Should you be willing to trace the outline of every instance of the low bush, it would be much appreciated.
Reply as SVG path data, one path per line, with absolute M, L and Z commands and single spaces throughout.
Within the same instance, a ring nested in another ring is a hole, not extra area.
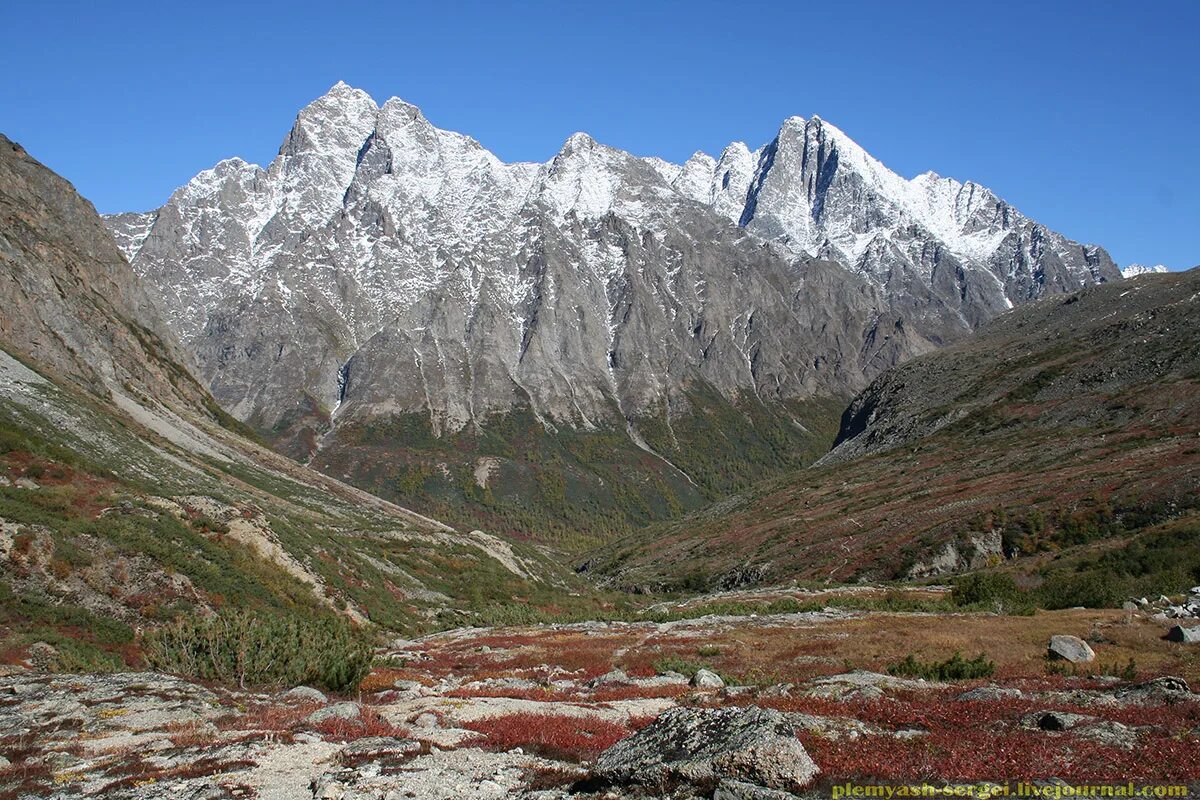
M 369 671 L 372 657 L 370 644 L 346 622 L 331 616 L 309 617 L 279 613 L 265 614 L 230 609 L 207 619 L 187 618 L 144 634 L 142 642 L 146 660 L 152 668 L 190 678 L 247 686 L 277 686 L 315 685 L 337 692 L 349 691 L 356 688 Z
M 1122 580 L 1121 576 L 1100 570 L 1094 570 L 1075 574 L 1067 574 L 1059 573 L 1048 576 L 1037 592 L 1040 606 L 1052 610 L 1076 607 L 1105 608 L 1118 606 L 1129 594 L 1130 588 L 1127 580 Z
M 943 661 L 922 662 L 910 653 L 901 661 L 888 667 L 888 673 L 894 676 L 940 681 L 963 680 L 982 678 L 991 676 L 995 670 L 995 663 L 989 660 L 981 653 L 975 659 L 965 660 L 957 651 L 951 658 Z
M 1039 598 L 1032 593 L 1020 588 L 1010 575 L 992 572 L 979 572 L 960 577 L 953 582 L 950 601 L 953 606 L 960 609 L 979 610 L 1012 615 L 1031 615 L 1039 604 Z
M 655 660 L 652 665 L 657 674 L 662 674 L 668 672 L 676 672 L 691 678 L 701 669 L 712 669 L 707 661 L 696 661 L 677 655 L 670 655 Z

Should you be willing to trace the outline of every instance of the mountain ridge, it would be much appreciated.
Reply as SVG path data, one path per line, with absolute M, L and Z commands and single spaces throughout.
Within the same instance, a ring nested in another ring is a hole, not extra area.
M 813 465 L 754 485 L 723 501 L 677 520 L 652 526 L 597 548 L 586 565 L 600 577 L 625 588 L 722 588 L 805 579 L 852 581 L 926 578 L 1012 563 L 1036 582 L 1060 568 L 1069 572 L 1100 550 L 1126 545 L 1166 522 L 1194 532 L 1198 518 L 1200 399 L 1200 345 L 1192 324 L 1200 297 L 1200 267 L 1185 272 L 1144 276 L 1125 284 L 1090 287 L 1065 297 L 1045 298 L 994 320 L 972 336 L 889 370 L 858 395 L 846 410 L 834 449 Z
M 141 276 L 159 292 L 157 302 L 221 405 L 293 456 L 385 494 L 399 481 L 466 483 L 482 462 L 446 464 L 443 453 L 414 465 L 407 453 L 389 452 L 376 435 L 372 458 L 390 463 L 386 474 L 366 475 L 345 454 L 370 428 L 427 426 L 436 437 L 480 434 L 526 412 L 551 440 L 564 431 L 621 435 L 626 459 L 659 458 L 636 482 L 680 484 L 651 494 L 651 507 L 700 501 L 685 484 L 730 487 L 729 470 L 763 475 L 789 451 L 811 453 L 828 443 L 807 433 L 825 420 L 797 417 L 786 405 L 846 400 L 886 368 L 960 337 L 991 316 L 1034 297 L 1121 277 L 1103 249 L 1075 244 L 1020 215 L 993 195 L 927 176 L 905 182 L 820 118 L 789 118 L 773 142 L 754 152 L 739 143 L 679 166 L 633 156 L 577 132 L 548 162 L 505 164 L 468 136 L 435 128 L 415 106 L 394 98 L 378 106 L 367 94 L 341 83 L 302 110 L 274 160 L 265 168 L 231 159 L 201 173 L 157 211 L 108 217 L 109 227 Z M 705 394 L 773 455 L 718 469 L 675 471 L 703 441 L 681 441 L 677 433 L 706 413 L 695 397 Z M 607 480 L 585 457 L 573 468 L 589 497 L 604 493 Z M 950 248 L 923 224 L 960 232 L 960 243 Z M 530 464 L 495 451 L 511 477 Z M 983 261 L 964 259 L 983 240 L 995 246 Z M 745 408 L 763 405 L 767 429 Z

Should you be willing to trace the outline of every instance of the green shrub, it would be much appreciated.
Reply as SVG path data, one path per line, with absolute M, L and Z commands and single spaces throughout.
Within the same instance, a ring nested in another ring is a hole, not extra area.
M 1125 665 L 1117 663 L 1077 664 L 1055 660 L 1046 660 L 1046 674 L 1074 677 L 1108 676 L 1119 678 L 1130 683 L 1138 678 L 1138 670 L 1135 660 L 1131 657 Z
M 970 660 L 963 659 L 960 653 L 956 652 L 951 658 L 940 662 L 922 662 L 910 654 L 901 661 L 888 667 L 888 673 L 894 676 L 940 681 L 965 680 L 988 677 L 995 672 L 995 663 L 987 659 L 983 653 Z
M 145 634 L 143 644 L 146 659 L 151 668 L 191 678 L 245 686 L 277 686 L 315 685 L 334 691 L 354 690 L 370 670 L 372 655 L 370 644 L 345 622 L 332 616 L 304 617 L 293 614 L 262 614 L 248 611 L 232 610 L 221 612 L 208 619 L 187 618 Z
M 687 659 L 677 655 L 671 655 L 659 659 L 653 662 L 653 667 L 657 673 L 676 672 L 689 677 L 693 676 L 701 669 L 710 669 L 710 665 L 706 662 L 700 662 Z
M 1079 606 L 1091 608 L 1106 608 L 1118 606 L 1128 595 L 1127 581 L 1117 574 L 1100 570 L 1093 570 L 1077 574 L 1054 573 L 1048 577 L 1038 591 L 1041 607 L 1053 610 Z
M 954 581 L 950 597 L 952 603 L 959 607 L 977 607 L 1004 613 L 1019 613 L 1027 610 L 1031 611 L 1034 604 L 1032 598 L 1018 586 L 1012 577 L 1004 574 L 988 572 L 982 572 L 964 576 Z

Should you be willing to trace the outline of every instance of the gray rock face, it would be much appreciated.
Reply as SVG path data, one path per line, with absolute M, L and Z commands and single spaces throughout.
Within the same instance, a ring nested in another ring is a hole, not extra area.
M 395 98 L 378 107 L 366 94 L 340 83 L 301 112 L 275 160 L 265 169 L 234 159 L 201 173 L 157 211 L 110 217 L 111 230 L 138 273 L 156 288 L 170 325 L 192 354 L 215 395 L 236 417 L 279 433 L 335 430 L 335 436 L 291 441 L 294 455 L 337 445 L 336 431 L 350 423 L 412 412 L 428 418 L 435 431 L 457 431 L 513 409 L 530 409 L 547 426 L 624 428 L 641 414 L 688 412 L 687 387 L 712 387 L 721 397 L 772 400 L 854 392 L 881 370 L 961 334 L 1014 302 L 1120 276 L 1102 250 L 1076 245 L 1030 221 L 980 187 L 927 176 L 906 182 L 879 165 L 843 134 L 820 120 L 787 120 L 775 141 L 755 153 L 735 143 L 717 161 L 700 154 L 681 167 L 632 156 L 577 134 L 546 164 L 504 164 L 470 138 L 433 127 L 416 108 Z
M 1075 663 L 1087 663 L 1095 659 L 1095 653 L 1085 640 L 1071 635 L 1055 635 L 1050 638 L 1048 646 L 1048 652 L 1051 657 Z
M 743 709 L 715 709 L 677 708 L 664 713 L 651 725 L 607 750 L 598 758 L 594 771 L 599 778 L 615 784 L 647 786 L 660 789 L 676 784 L 710 784 L 730 782 L 777 790 L 798 791 L 810 784 L 819 770 L 796 737 L 793 729 L 778 711 L 750 707 Z
M 89 202 L 80 197 L 69 183 L 35 160 L 19 145 L 0 135 L 0 309 L 0 345 L 99 395 L 108 396 L 112 391 L 143 393 L 168 406 L 196 411 L 204 409 L 205 392 L 184 368 L 190 362 L 174 342 L 161 318 Z

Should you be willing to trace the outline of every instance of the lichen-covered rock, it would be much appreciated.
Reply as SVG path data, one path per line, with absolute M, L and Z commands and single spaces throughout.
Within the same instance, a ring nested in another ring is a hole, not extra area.
M 818 773 L 818 768 L 795 736 L 794 729 L 779 712 L 755 707 L 742 709 L 676 708 L 662 714 L 653 724 L 610 748 L 601 755 L 594 768 L 594 774 L 604 782 L 621 785 L 639 785 L 660 789 L 679 784 L 713 785 L 728 780 L 776 790 L 797 791 L 809 785 Z
M 937 688 L 943 684 L 903 678 L 862 670 L 856 670 L 851 672 L 814 679 L 803 688 L 803 695 L 836 700 L 870 700 L 882 698 L 887 690 L 925 690 Z
M 1200 702 L 1200 695 L 1193 693 L 1185 679 L 1173 676 L 1162 676 L 1116 692 L 1115 698 L 1120 702 L 1141 705 L 1158 705 L 1182 702 Z
M 306 718 L 309 723 L 316 724 L 331 720 L 341 720 L 348 721 L 358 719 L 361 713 L 359 706 L 352 702 L 341 702 L 315 711 Z
M 967 691 L 959 695 L 956 699 L 961 702 L 989 702 L 1010 699 L 1020 699 L 1025 696 L 1020 689 L 1006 687 L 982 686 Z

